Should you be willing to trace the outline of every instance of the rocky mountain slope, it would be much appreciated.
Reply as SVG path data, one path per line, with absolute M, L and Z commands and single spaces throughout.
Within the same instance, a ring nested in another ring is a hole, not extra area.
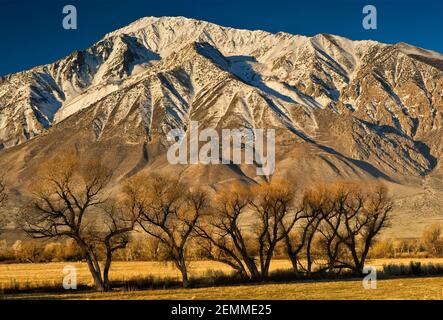
M 115 185 L 140 170 L 164 170 L 212 187 L 237 179 L 253 182 L 264 178 L 256 175 L 254 165 L 168 165 L 165 155 L 170 142 L 166 136 L 171 128 L 187 129 L 191 120 L 198 121 L 201 128 L 274 128 L 276 132 L 276 176 L 290 177 L 302 187 L 314 181 L 337 179 L 384 179 L 398 200 L 398 224 L 410 228 L 410 220 L 425 224 L 443 218 L 440 211 L 443 188 L 440 160 L 442 156 L 443 55 L 402 43 L 391 45 L 370 41 L 354 41 L 334 35 L 320 34 L 313 37 L 227 28 L 206 22 L 180 17 L 148 17 L 108 34 L 90 48 L 76 52 L 54 63 L 0 78 L 0 164 L 13 184 L 18 199 L 23 198 L 27 184 L 42 160 L 68 146 L 72 146 L 92 157 L 100 157 L 115 169 Z

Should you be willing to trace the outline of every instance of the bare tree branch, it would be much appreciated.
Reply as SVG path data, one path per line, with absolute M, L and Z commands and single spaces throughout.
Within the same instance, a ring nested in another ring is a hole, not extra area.
M 135 220 L 131 215 L 123 219 L 122 213 L 132 213 L 131 209 L 116 208 L 115 204 L 104 206 L 106 202 L 113 202 L 104 198 L 104 190 L 111 177 L 112 171 L 97 161 L 88 161 L 80 162 L 77 154 L 65 152 L 56 156 L 42 164 L 37 177 L 31 187 L 33 198 L 20 212 L 17 219 L 19 226 L 30 236 L 34 238 L 53 238 L 68 237 L 74 239 L 81 250 L 87 263 L 97 289 L 106 291 L 110 289 L 109 285 L 108 274 L 112 259 L 113 252 L 126 246 L 128 242 L 128 234 L 133 228 Z M 101 251 L 105 251 L 105 265 L 102 273 L 100 263 Z M 103 226 L 107 227 L 103 231 Z

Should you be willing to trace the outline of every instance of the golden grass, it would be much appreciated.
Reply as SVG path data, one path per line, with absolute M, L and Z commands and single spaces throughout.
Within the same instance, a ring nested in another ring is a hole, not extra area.
M 66 265 L 71 265 L 77 267 L 77 275 L 78 285 L 92 285 L 92 280 L 85 263 L 71 263 L 64 262 L 60 263 L 15 264 L 0 264 L 0 290 L 13 288 L 20 289 L 30 289 L 48 286 L 57 287 L 62 285 L 62 280 L 64 276 L 63 269 Z M 180 281 L 180 274 L 171 262 L 114 262 L 111 268 L 110 277 L 111 281 L 118 280 L 128 280 L 136 278 L 151 276 L 158 278 L 167 278 Z M 189 269 L 191 277 L 202 277 L 209 270 L 227 273 L 232 270 L 225 265 L 211 261 L 195 261 L 190 264 Z M 380 259 L 368 261 L 368 264 L 376 267 L 381 268 L 383 264 L 392 263 L 398 264 L 402 263 L 407 264 L 411 261 L 420 261 L 423 263 L 443 263 L 443 258 L 437 259 L 412 259 Z M 271 266 L 271 270 L 282 269 L 290 269 L 290 263 L 286 260 L 274 260 Z M 213 288 L 216 292 L 219 288 Z
M 377 284 L 377 289 L 364 289 L 361 281 L 351 280 L 353 281 L 310 282 L 300 283 L 278 284 L 249 285 L 192 289 L 152 290 L 128 292 L 92 293 L 48 294 L 33 294 L 17 295 L 6 297 L 12 299 L 89 299 L 112 300 L 122 300 L 126 299 L 137 300 L 169 299 L 184 300 L 196 299 L 203 300 L 224 299 L 229 300 L 246 299 L 276 299 L 299 300 L 311 299 L 320 300 L 326 299 L 343 300 L 349 299 L 364 300 L 384 299 L 391 300 L 412 300 L 421 299 L 432 300 L 436 299 L 443 300 L 443 277 L 436 277 L 432 278 L 414 278 L 379 280 Z
M 74 266 L 77 270 L 77 277 L 78 285 L 92 285 L 92 279 L 88 270 L 86 263 L 74 263 L 63 262 L 59 263 L 14 264 L 0 264 L 0 289 L 17 288 L 32 288 L 55 284 L 61 286 L 64 275 L 63 270 L 65 266 Z M 181 280 L 180 274 L 172 262 L 142 262 L 133 261 L 129 262 L 114 262 L 111 267 L 110 274 L 110 281 L 121 280 L 128 280 L 140 277 L 152 276 L 158 278 L 166 278 L 179 281 Z M 229 267 L 221 263 L 210 261 L 195 261 L 190 263 L 189 267 L 190 277 L 201 277 L 209 270 L 217 271 L 227 273 L 232 272 Z M 291 267 L 289 261 L 282 260 L 277 260 L 273 262 L 271 269 L 286 269 Z

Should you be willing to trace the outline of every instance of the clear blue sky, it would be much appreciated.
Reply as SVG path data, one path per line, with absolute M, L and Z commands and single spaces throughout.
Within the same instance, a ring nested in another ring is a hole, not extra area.
M 209 21 L 225 26 L 249 29 L 260 29 L 273 32 L 283 31 L 295 34 L 312 35 L 319 33 L 332 33 L 355 39 L 371 39 L 388 43 L 406 42 L 443 53 L 443 0 L 300 0 L 272 0 L 268 1 L 236 0 L 119 0 L 45 0 L 0 0 L 0 75 L 23 70 L 38 65 L 52 62 L 76 50 L 86 48 L 98 40 L 105 34 L 144 16 L 184 16 Z M 364 30 L 362 26 L 362 7 L 367 4 L 376 5 L 378 12 L 378 30 Z M 62 27 L 62 7 L 68 4 L 76 5 L 78 12 L 78 29 L 66 31 Z

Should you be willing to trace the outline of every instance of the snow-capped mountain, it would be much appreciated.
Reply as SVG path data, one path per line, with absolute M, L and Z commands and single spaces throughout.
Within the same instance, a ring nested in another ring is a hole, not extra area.
M 410 184 L 432 190 L 443 191 L 439 161 L 442 156 L 443 55 L 402 43 L 392 45 L 369 41 L 353 41 L 336 35 L 320 34 L 313 37 L 261 31 L 240 30 L 182 17 L 147 17 L 108 34 L 90 48 L 76 52 L 54 63 L 0 78 L 0 150 L 0 165 L 9 166 L 20 182 L 45 157 L 69 144 L 108 159 L 115 167 L 117 179 L 121 179 L 147 167 L 166 168 L 164 156 L 168 143 L 166 135 L 171 128 L 187 128 L 190 120 L 198 120 L 201 127 L 226 128 L 277 128 L 277 175 L 290 176 L 303 182 L 321 179 L 378 177 L 394 183 Z M 221 166 L 214 169 L 199 165 L 170 169 L 208 184 L 235 178 L 258 179 L 247 166 Z

